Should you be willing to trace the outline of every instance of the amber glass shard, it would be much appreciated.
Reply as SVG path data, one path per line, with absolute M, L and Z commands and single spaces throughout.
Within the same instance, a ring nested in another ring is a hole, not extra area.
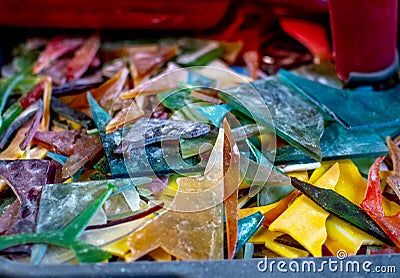
M 227 241 L 227 247 L 228 259 L 233 259 L 238 241 L 238 190 L 240 183 L 240 154 L 232 133 L 231 129 L 227 120 L 225 119 L 223 123 L 224 131 L 223 161 L 224 184 L 224 202 L 226 223 Z
M 199 177 L 184 177 L 177 180 L 179 189 L 174 200 L 166 210 L 137 230 L 129 237 L 128 244 L 132 253 L 129 260 L 135 260 L 152 251 L 160 247 L 174 256 L 186 260 L 192 260 L 223 259 L 223 229 L 222 206 L 224 187 L 224 160 L 223 156 L 224 144 L 224 133 L 221 129 L 203 176 Z
M 122 108 L 113 119 L 112 118 L 106 127 L 106 133 L 109 133 L 114 131 L 134 122 L 144 116 L 144 111 L 138 107 L 135 100 L 132 100 L 131 104 L 127 106 Z
M 64 165 L 62 170 L 62 174 L 63 178 L 67 178 L 73 175 L 82 167 L 87 163 L 96 160 L 94 159 L 102 156 L 103 154 L 103 148 L 100 139 L 98 135 L 88 135 L 88 138 L 80 143 L 75 145 L 73 154 L 68 158 Z

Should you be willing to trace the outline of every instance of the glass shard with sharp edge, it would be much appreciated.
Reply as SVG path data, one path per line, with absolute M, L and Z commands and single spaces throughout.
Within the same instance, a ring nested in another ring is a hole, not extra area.
M 252 84 L 261 96 L 263 101 L 261 102 L 254 91 L 249 89 L 248 85 L 231 88 L 226 90 L 218 96 L 235 108 L 269 128 L 275 128 L 277 135 L 295 147 L 300 149 L 308 154 L 316 160 L 320 160 L 321 156 L 320 139 L 324 130 L 323 116 L 316 108 L 303 100 L 297 95 L 298 93 L 295 87 L 285 85 L 275 77 L 267 79 L 255 81 Z M 271 115 L 274 127 L 262 109 L 267 106 Z M 249 103 L 253 104 L 250 112 L 244 106 Z
M 130 260 L 136 260 L 153 250 L 160 247 L 169 253 L 184 260 L 204 259 L 222 259 L 224 255 L 223 248 L 224 239 L 223 234 L 223 213 L 222 202 L 224 198 L 224 168 L 223 163 L 224 133 L 221 129 L 203 176 L 198 177 L 194 176 L 182 177 L 177 180 L 179 188 L 175 198 L 166 210 L 137 230 L 129 237 L 128 244 L 132 253 Z M 160 231 L 163 231 L 164 236 L 159 236 Z
M 393 128 L 362 130 L 355 131 L 349 130 L 336 123 L 332 123 L 326 127 L 323 135 L 321 139 L 322 159 L 325 160 L 333 160 L 349 158 L 374 157 L 381 155 L 387 154 L 388 150 L 383 139 L 390 134 L 394 134 L 400 129 L 397 127 Z M 312 159 L 303 152 L 291 146 L 284 146 L 276 150 L 275 164 L 283 164 L 296 162 L 309 161 Z
M 287 71 L 282 70 L 278 74 L 284 82 L 292 85 L 298 88 L 297 92 L 307 98 L 316 105 L 323 111 L 328 114 L 346 128 L 357 129 L 366 129 L 380 127 L 394 126 L 399 124 L 400 120 L 399 116 L 400 112 L 400 85 L 388 90 L 376 91 L 366 89 L 362 90 L 338 89 L 316 82 L 303 78 Z

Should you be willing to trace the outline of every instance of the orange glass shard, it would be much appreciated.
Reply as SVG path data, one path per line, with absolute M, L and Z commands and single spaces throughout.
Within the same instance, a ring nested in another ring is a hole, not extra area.
M 47 131 L 49 130 L 50 118 L 50 107 L 52 91 L 52 81 L 50 77 L 46 77 L 43 95 L 43 112 L 42 119 L 40 125 L 38 129 L 41 131 Z
M 135 101 L 136 100 L 132 100 L 131 105 L 123 108 L 120 112 L 118 112 L 116 116 L 107 124 L 106 129 L 106 133 L 110 133 L 127 125 L 136 121 L 144 116 L 144 111 L 138 107 L 138 106 Z
M 101 85 L 100 87 L 90 90 L 91 95 L 92 95 L 106 111 L 108 111 L 111 107 L 113 99 L 119 97 L 120 94 L 126 82 L 128 74 L 128 69 L 124 67 L 116 74 L 111 78 Z M 71 107 L 80 110 L 89 109 L 89 105 L 86 93 L 74 97 L 70 102 L 66 101 Z
M 73 154 L 68 158 L 63 166 L 62 171 L 62 177 L 65 178 L 71 177 L 73 175 L 83 166 L 87 163 L 94 160 L 96 158 L 100 157 L 103 153 L 103 148 L 99 136 L 95 135 L 88 135 L 86 139 L 79 144 L 77 144 L 73 147 L 75 148 Z
M 233 259 L 238 239 L 238 190 L 240 183 L 240 166 L 239 168 L 240 155 L 239 150 L 234 139 L 231 129 L 227 120 L 225 119 L 223 124 L 224 130 L 223 162 L 224 182 L 224 197 L 225 195 L 224 203 L 226 220 L 227 242 L 228 259 Z

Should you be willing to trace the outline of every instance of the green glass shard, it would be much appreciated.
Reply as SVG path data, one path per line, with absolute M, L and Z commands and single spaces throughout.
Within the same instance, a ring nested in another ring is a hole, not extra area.
M 295 147 L 300 149 L 308 154 L 316 160 L 321 160 L 321 151 L 319 142 L 324 130 L 324 125 L 323 116 L 316 108 L 305 101 L 297 95 L 298 93 L 296 88 L 284 84 L 274 76 L 268 79 L 255 81 L 252 84 L 262 99 L 257 96 L 251 86 L 246 85 L 232 88 L 220 93 L 220 97 L 235 108 L 269 128 L 271 129 L 275 128 L 277 135 Z M 274 123 L 270 122 L 269 115 L 265 115 L 265 105 L 268 109 Z M 245 108 L 245 105 L 251 103 L 251 111 Z
M 400 128 L 372 129 L 364 131 L 363 130 L 357 131 L 348 130 L 337 123 L 331 123 L 325 130 L 324 134 L 321 139 L 322 159 L 325 160 L 333 160 L 349 158 L 375 157 L 387 154 L 388 150 L 385 144 L 385 137 L 389 135 L 394 135 L 398 132 Z M 277 165 L 297 162 L 304 162 L 313 161 L 310 157 L 301 151 L 291 146 L 285 146 L 280 148 L 276 151 L 275 162 Z
M 374 91 L 370 89 L 351 90 L 347 89 L 344 90 L 335 88 L 316 82 L 303 78 L 287 71 L 281 70 L 278 74 L 286 84 L 290 84 L 298 88 L 297 92 L 305 97 L 315 104 L 323 111 L 328 114 L 345 127 L 353 129 L 363 129 L 370 128 L 394 126 L 400 124 L 400 85 L 391 89 L 383 91 Z
M 2 236 L 0 239 L 0 250 L 22 244 L 32 243 L 49 244 L 69 248 L 73 250 L 77 258 L 81 262 L 95 262 L 104 261 L 112 256 L 108 253 L 90 244 L 84 242 L 78 239 L 88 224 L 91 218 L 93 217 L 104 202 L 116 188 L 113 186 L 108 184 L 106 187 L 105 192 L 90 204 L 89 207 L 80 214 L 67 226 L 61 230 L 54 230 L 42 233 L 18 234 L 7 236 Z

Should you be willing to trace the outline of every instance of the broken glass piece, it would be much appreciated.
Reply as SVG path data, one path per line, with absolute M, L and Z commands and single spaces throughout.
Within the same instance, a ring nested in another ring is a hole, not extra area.
M 57 98 L 52 96 L 51 101 L 51 109 L 56 113 L 62 116 L 79 124 L 86 129 L 89 130 L 94 128 L 94 123 L 92 119 L 82 112 L 74 109 L 67 105 Z
M 60 174 L 62 175 L 62 166 L 64 165 L 68 158 L 69 157 L 65 156 L 50 152 L 47 152 L 47 156 L 53 159 L 53 161 L 55 161 L 62 165 L 61 168 L 61 172 Z M 84 168 L 85 167 L 81 167 L 76 173 L 72 175 L 72 181 L 74 182 L 78 181 L 79 178 L 83 172 Z M 61 180 L 63 180 L 63 179 L 61 175 Z
M 338 89 L 342 89 L 343 85 L 342 80 L 338 76 L 336 71 L 335 66 L 332 62 L 323 62 L 319 64 L 312 63 L 304 65 L 294 69 L 290 70 L 293 73 L 304 78 Z
M 184 48 L 185 53 L 180 55 L 177 59 L 177 63 L 186 66 L 204 66 L 208 64 L 212 61 L 222 56 L 224 51 L 220 46 L 218 42 L 210 40 L 209 41 L 203 40 L 201 42 L 197 40 L 198 42 L 188 44 L 192 47 L 196 44 L 196 48 Z M 184 38 L 180 41 L 187 40 L 192 40 L 188 38 Z
M 48 131 L 49 129 L 50 119 L 51 117 L 50 112 L 51 114 L 50 107 L 51 103 L 52 87 L 52 83 L 50 78 L 46 76 L 43 94 L 43 113 L 41 121 L 39 128 L 39 130 L 44 131 Z
M 97 199 L 84 211 L 78 216 L 67 226 L 62 230 L 51 231 L 42 233 L 33 233 L 19 234 L 4 236 L 0 238 L 0 250 L 22 244 L 31 243 L 50 244 L 72 249 L 80 262 L 98 262 L 103 261 L 111 257 L 109 253 L 83 241 L 78 239 L 78 238 L 82 233 L 90 220 L 93 217 L 104 202 L 115 189 L 115 187 L 107 183 L 106 187 L 106 191 Z
M 0 149 L 3 149 L 6 145 L 8 141 L 15 131 L 32 118 L 38 110 L 39 109 L 39 105 L 41 105 L 41 102 L 37 101 L 37 102 L 26 109 L 18 116 L 16 117 L 12 123 L 11 123 L 3 134 L 1 134 Z
M 219 127 L 226 114 L 230 112 L 232 109 L 231 105 L 223 104 L 221 105 L 214 105 L 201 107 L 197 108 L 198 113 L 199 112 L 211 121 L 214 126 Z
M 35 115 L 34 120 L 32 120 L 31 126 L 28 131 L 25 138 L 21 143 L 19 146 L 21 150 L 25 150 L 30 143 L 31 143 L 33 138 L 35 134 L 38 129 L 43 112 L 43 103 L 41 99 L 38 100 L 39 104 L 38 110 Z
M 143 118 L 130 125 L 124 136 L 123 144 L 131 149 L 141 147 L 158 142 L 173 140 L 178 140 L 181 138 L 194 138 L 205 134 L 210 131 L 210 126 L 202 123 L 189 121 L 182 121 L 168 120 L 149 118 Z
M 202 136 L 196 137 L 197 138 L 186 139 L 180 138 L 180 146 L 183 159 L 184 158 L 192 157 L 211 150 L 212 149 L 218 134 L 215 130 L 211 130 L 210 132 Z M 248 124 L 243 126 L 232 129 L 233 136 L 236 142 L 241 142 L 247 139 L 263 133 L 267 130 L 262 126 L 257 126 L 257 124 Z
M 398 198 L 400 198 L 400 150 L 397 144 L 393 141 L 392 141 L 390 137 L 387 137 L 386 142 L 387 145 L 389 150 L 389 154 L 392 161 L 393 167 L 393 172 L 389 175 L 388 176 L 386 180 L 391 189 L 394 191 Z
M 0 159 L 5 160 L 12 160 L 21 158 L 23 151 L 19 148 L 20 144 L 24 141 L 26 137 L 26 133 L 28 133 L 31 126 L 31 125 L 32 120 L 27 122 L 19 129 L 7 148 L 8 149 L 6 149 L 0 153 Z
M 106 134 L 106 127 L 111 118 L 98 104 L 94 98 L 93 98 L 90 93 L 87 96 L 91 109 L 95 123 L 99 132 L 101 142 L 108 161 L 113 178 L 129 177 L 127 170 L 125 165 L 123 156 L 115 154 L 114 151 L 119 144 L 121 143 L 122 139 L 122 129 Z
M 38 59 L 34 65 L 33 70 L 34 73 L 39 73 L 49 65 L 50 63 L 63 55 L 73 51 L 77 49 L 83 42 L 83 38 L 72 38 L 64 37 L 58 36 L 60 37 L 55 37 L 48 42 L 44 51 L 40 55 Z
M 15 193 L 20 203 L 20 208 L 17 217 L 14 222 L 4 233 L 4 235 L 8 235 L 20 233 L 32 233 L 35 231 L 36 223 L 36 218 L 39 206 L 39 201 L 42 190 L 42 186 L 52 181 L 52 177 L 50 175 L 50 162 L 45 160 L 17 160 L 13 161 L 0 161 L 0 175 L 5 180 Z M 3 218 L 4 214 L 0 217 Z
M 262 190 L 265 185 L 269 185 L 279 187 L 290 185 L 290 178 L 282 172 L 269 161 L 249 140 L 246 140 L 251 152 L 254 156 L 257 163 L 255 163 L 251 160 L 244 156 L 241 157 L 242 161 L 244 159 L 248 160 L 248 167 L 245 173 L 245 177 L 251 185 L 249 192 L 249 197 L 253 197 L 257 195 Z M 243 162 L 240 164 L 244 164 Z
M 48 231 L 64 229 L 74 219 L 84 211 L 107 190 L 107 184 L 113 182 L 108 180 L 98 181 L 82 182 L 59 184 L 51 184 L 44 186 L 40 202 L 36 231 L 40 233 Z
M 70 81 L 78 79 L 86 72 L 95 56 L 100 46 L 100 38 L 98 34 L 94 34 L 85 40 L 79 48 L 74 52 L 74 56 L 68 65 L 66 69 L 66 76 L 68 81 Z
M 222 100 L 218 98 L 218 91 L 213 89 L 196 89 L 191 91 L 191 96 L 192 96 L 199 100 L 207 102 L 212 104 L 219 105 L 223 103 L 223 101 Z
M 100 139 L 98 135 L 87 135 L 87 138 L 86 138 L 74 146 L 73 155 L 69 156 L 67 160 L 63 166 L 62 173 L 63 178 L 67 178 L 75 174 L 80 168 L 84 166 L 89 162 L 95 161 L 97 157 L 100 158 L 103 154 L 103 148 Z
M 259 228 L 262 224 L 264 220 L 264 217 L 262 213 L 258 212 L 256 212 L 256 213 L 240 219 L 238 221 L 238 241 L 235 253 L 236 254 L 240 251 L 250 238 L 257 232 Z
M 179 173 L 196 172 L 204 170 L 204 165 L 198 156 L 192 157 L 185 159 L 182 158 L 179 152 L 179 143 L 168 142 L 161 145 L 155 145 L 155 144 L 144 147 L 134 148 L 129 148 L 128 152 L 124 152 L 125 164 L 130 176 L 137 176 L 165 175 L 173 173 Z
M 117 240 L 126 236 L 132 232 L 135 228 L 149 220 L 147 217 L 110 227 L 93 230 L 85 230 L 81 235 L 80 239 L 88 243 L 98 247 L 103 247 Z M 74 254 L 71 250 L 63 248 L 50 246 L 46 254 L 43 258 L 41 262 L 42 265 L 51 265 L 70 262 L 75 258 Z
M 60 132 L 52 131 L 44 131 L 36 132 L 34 139 L 34 144 L 38 144 L 38 145 L 48 149 L 50 151 L 62 155 L 69 156 L 73 154 L 76 146 L 77 145 L 90 138 L 90 137 L 85 130 L 68 130 Z
M 106 133 L 109 133 L 128 125 L 134 122 L 140 118 L 144 116 L 144 111 L 138 107 L 135 101 L 136 100 L 132 100 L 130 104 L 122 108 L 107 125 L 106 128 Z
M 177 180 L 179 188 L 174 200 L 167 209 L 138 229 L 128 238 L 128 245 L 133 253 L 129 260 L 135 260 L 155 249 L 160 247 L 169 253 L 184 260 L 209 259 L 223 259 L 223 235 L 222 202 L 224 198 L 224 161 L 223 157 L 224 143 L 224 131 L 220 129 L 219 135 L 203 176 L 199 177 L 194 176 L 182 177 Z M 164 235 L 160 237 L 160 231 L 163 231 Z
M 111 78 L 106 81 L 100 87 L 90 90 L 91 95 L 97 100 L 102 107 L 108 111 L 112 108 L 113 99 L 118 97 L 122 90 L 127 78 L 129 72 L 127 68 L 122 68 L 118 73 Z M 79 95 L 74 97 L 70 104 L 71 107 L 78 110 L 83 110 L 89 108 L 89 104 L 87 98 L 85 94 Z
M 134 87 L 141 83 L 141 81 L 145 79 L 151 75 L 155 71 L 165 64 L 169 60 L 175 56 L 178 52 L 178 49 L 175 45 L 170 47 L 164 47 L 159 50 L 150 52 L 134 52 L 130 54 L 129 59 L 131 76 L 132 76 L 134 83 Z
M 383 127 L 398 125 L 400 121 L 399 115 L 400 113 L 400 107 L 398 104 L 400 101 L 400 85 L 391 89 L 383 91 L 364 90 L 344 90 L 338 89 L 303 78 L 287 71 L 282 70 L 278 74 L 284 82 L 292 85 L 298 88 L 297 92 L 305 97 L 320 108 L 323 111 L 328 114 L 345 127 L 353 129 L 361 129 Z
M 337 123 L 331 123 L 325 130 L 324 134 L 321 139 L 322 159 L 325 160 L 337 160 L 347 158 L 375 157 L 387 154 L 388 150 L 385 144 L 384 138 L 389 135 L 396 134 L 400 128 L 373 129 L 366 131 L 354 131 L 346 129 Z M 300 162 L 313 161 L 310 157 L 301 151 L 291 146 L 283 146 L 276 151 L 275 163 L 279 165 L 294 162 Z
M 320 139 L 324 130 L 323 116 L 318 110 L 300 98 L 295 87 L 287 86 L 282 83 L 275 77 L 267 79 L 259 80 L 252 83 L 262 98 L 262 101 L 255 91 L 250 86 L 246 85 L 232 88 L 220 93 L 220 97 L 240 111 L 250 117 L 258 121 L 263 125 L 269 128 L 275 128 L 277 135 L 295 147 L 300 149 L 308 154 L 312 157 L 317 160 L 321 159 Z M 265 106 L 267 107 L 273 120 L 273 124 L 267 114 L 265 114 Z M 252 104 L 250 112 L 245 106 L 249 103 Z
M 65 95 L 69 94 L 80 93 L 84 91 L 91 90 L 100 86 L 104 81 L 104 79 L 100 70 L 99 70 L 94 73 L 89 75 L 86 75 L 80 79 L 74 80 L 64 84 L 56 84 L 59 86 L 53 86 L 52 95 Z M 65 80 L 65 76 L 63 75 L 64 80 Z M 55 83 L 53 80 L 53 84 Z
M 224 140 L 223 145 L 223 156 L 224 164 L 223 162 L 224 185 L 224 203 L 227 240 L 227 259 L 233 259 L 237 245 L 238 239 L 238 190 L 240 183 L 240 154 L 227 119 L 225 119 L 223 123 Z
M 266 206 L 270 204 L 274 203 L 280 200 L 289 194 L 294 190 L 293 186 L 289 185 L 276 186 L 266 185 L 261 189 L 261 190 L 257 196 L 257 200 L 258 206 Z

